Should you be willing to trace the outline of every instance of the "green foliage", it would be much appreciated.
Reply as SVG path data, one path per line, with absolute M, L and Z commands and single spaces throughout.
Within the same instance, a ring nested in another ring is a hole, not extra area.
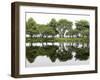
M 31 64 L 35 59 L 37 56 L 36 48 L 30 47 L 26 47 L 26 57 Z M 34 56 L 34 54 L 35 54 L 35 55 Z
M 55 46 L 43 46 L 41 47 L 35 46 L 33 47 L 26 47 L 26 56 L 28 60 L 30 63 L 34 62 L 34 60 L 35 60 L 37 56 L 48 56 L 46 57 L 50 58 L 51 61 L 54 62 L 58 59 L 59 60 L 62 62 L 70 60 L 74 57 L 76 58 L 76 60 L 87 60 L 89 57 L 89 48 L 87 47 L 83 48 L 85 47 L 78 48 L 78 47 L 71 46 L 67 46 L 68 50 L 66 51 L 64 47 L 62 52 L 60 49 L 59 51 L 59 47 Z M 72 55 L 72 52 L 75 52 L 76 53 L 75 56 Z
M 37 24 L 33 18 L 29 18 L 27 22 L 26 23 L 26 34 L 28 34 L 31 36 L 25 40 L 27 41 L 25 42 L 30 42 L 32 47 L 32 43 L 35 42 L 68 42 L 66 41 L 71 42 L 78 42 L 76 41 L 81 42 L 81 41 L 84 42 L 89 42 L 89 22 L 85 20 L 82 20 L 76 21 L 75 26 L 76 24 L 76 28 L 74 29 L 72 29 L 72 27 L 73 23 L 70 21 L 65 19 L 61 19 L 57 22 L 53 17 L 51 20 L 48 24 Z M 67 30 L 66 36 L 70 36 L 66 38 L 65 39 L 64 35 L 66 31 Z M 56 38 L 54 36 L 56 36 L 58 33 L 60 37 Z M 35 37 L 32 35 L 40 35 L 39 37 Z M 49 36 L 53 36 L 50 38 L 47 36 Z M 79 35 L 80 33 L 80 37 Z M 75 36 L 77 37 L 74 37 Z
M 76 29 L 80 31 L 79 32 L 81 35 L 81 37 L 88 37 L 89 35 L 89 22 L 85 20 L 79 20 L 81 21 L 76 21 L 75 26 L 76 24 Z
M 58 21 L 57 28 L 57 29 L 61 38 L 64 37 L 64 34 L 67 29 L 68 31 L 72 29 L 72 24 L 73 26 L 72 22 L 65 19 L 61 19 Z
M 52 62 L 55 62 L 57 58 L 58 59 L 61 61 L 66 61 L 72 59 L 72 54 L 69 52 L 64 50 L 64 53 L 60 52 L 56 52 L 56 50 L 59 48 L 56 46 L 46 46 L 42 47 L 27 47 L 26 50 L 26 56 L 28 60 L 30 63 L 34 62 L 35 58 L 38 56 L 45 56 L 49 57 Z
M 79 20 L 81 21 L 76 21 L 75 26 L 76 24 L 77 29 L 82 30 L 86 28 L 89 28 L 89 22 L 85 20 Z
M 33 18 L 29 18 L 27 22 L 26 23 L 26 33 L 32 35 L 33 34 L 37 34 L 38 32 L 37 28 L 36 23 Z
M 36 38 L 30 39 L 32 38 L 26 38 L 26 42 L 28 43 L 33 42 L 31 43 L 40 42 L 79 42 L 81 43 L 84 42 L 82 43 L 86 42 L 87 43 L 88 42 L 88 38 L 86 37 L 84 38 Z
M 87 60 L 89 57 L 89 49 L 87 48 L 77 48 L 76 51 L 77 54 L 75 56 L 77 60 Z
M 43 36 L 41 37 L 46 36 L 47 38 L 48 35 L 52 35 L 52 36 L 56 34 L 56 33 L 53 28 L 54 27 L 48 27 L 48 25 L 38 25 L 38 27 L 39 33 Z
M 26 37 L 26 43 L 31 43 L 31 46 L 27 47 L 26 48 L 26 56 L 28 60 L 30 63 L 34 62 L 35 58 L 38 56 L 45 56 L 49 57 L 52 62 L 55 62 L 57 59 L 64 62 L 65 61 L 72 59 L 73 55 L 72 56 L 72 51 L 76 52 L 75 58 L 79 60 L 87 60 L 89 57 L 89 52 L 88 48 L 83 48 L 85 47 L 79 48 L 76 46 L 75 48 L 72 44 L 72 46 L 68 46 L 68 50 L 66 51 L 63 46 L 63 50 L 62 52 L 59 48 L 59 47 L 52 45 L 54 46 L 46 46 L 42 45 L 42 47 L 35 46 L 35 47 L 32 46 L 32 42 L 33 43 L 41 42 L 39 43 L 47 42 L 45 43 L 52 42 L 50 43 L 58 42 L 60 43 L 67 42 L 71 44 L 72 43 L 77 43 L 75 42 L 82 43 L 89 43 L 89 22 L 85 20 L 80 20 L 75 22 L 76 28 L 74 29 L 72 28 L 73 24 L 71 21 L 65 19 L 61 19 L 58 21 L 56 21 L 53 17 L 51 20 L 48 24 L 37 24 L 33 18 L 29 18 L 27 22 L 26 20 L 26 34 L 29 34 L 30 36 L 31 37 Z M 61 36 L 59 37 L 55 37 L 57 34 Z M 64 37 L 64 33 L 66 36 L 71 36 L 69 37 Z M 36 37 L 32 36 L 35 35 Z M 38 34 L 39 36 L 39 37 L 37 36 Z M 79 35 L 80 33 L 80 37 Z M 66 31 L 66 34 L 65 33 Z M 52 37 L 49 37 L 50 36 Z M 77 37 L 74 37 L 75 36 Z
M 58 22 L 58 27 L 69 30 L 73 29 L 72 28 L 72 24 L 73 26 L 72 22 L 65 19 L 60 19 Z
M 52 37 L 56 35 L 57 34 L 59 34 L 61 39 L 62 38 L 63 38 L 66 31 L 66 30 L 69 31 L 65 34 L 71 36 L 76 35 L 78 37 L 79 34 L 81 34 L 81 37 L 87 36 L 88 38 L 89 34 L 89 22 L 85 20 L 82 20 L 76 21 L 75 26 L 76 24 L 76 29 L 72 29 L 73 22 L 72 24 L 72 22 L 65 19 L 61 19 L 57 22 L 53 17 L 51 20 L 47 25 L 45 24 L 37 24 L 33 18 L 29 18 L 27 22 L 26 23 L 26 33 L 32 36 L 32 35 L 41 34 L 41 37 L 45 37 L 44 36 L 48 37 L 48 35 L 52 35 Z
M 57 22 L 53 17 L 50 22 L 48 24 L 49 27 L 53 27 L 55 29 L 57 26 Z

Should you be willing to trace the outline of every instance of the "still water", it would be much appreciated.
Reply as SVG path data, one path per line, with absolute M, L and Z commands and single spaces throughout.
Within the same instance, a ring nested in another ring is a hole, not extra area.
M 45 43 L 33 43 L 33 47 L 32 45 L 31 47 L 29 43 L 26 44 L 26 67 L 37 67 L 42 66 L 40 67 L 45 66 L 59 66 L 68 65 L 66 66 L 73 65 L 85 65 L 89 64 L 89 44 L 87 43 L 49 43 L 51 42 L 47 43 L 43 42 Z

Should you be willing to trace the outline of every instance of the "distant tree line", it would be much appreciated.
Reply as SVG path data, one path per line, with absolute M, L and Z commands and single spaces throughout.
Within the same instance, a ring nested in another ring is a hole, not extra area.
M 75 34 L 77 37 L 88 37 L 89 35 L 89 22 L 86 20 L 80 20 L 75 22 L 75 24 L 76 28 L 74 29 L 72 28 L 73 24 L 73 22 L 65 19 L 60 19 L 57 23 L 56 19 L 52 18 L 50 22 L 46 24 L 40 24 L 36 23 L 36 22 L 33 18 L 29 18 L 27 22 L 26 23 L 26 34 L 28 34 L 32 37 L 33 36 L 34 38 L 34 35 L 40 35 L 40 37 L 44 38 L 42 37 L 46 37 L 47 39 L 48 35 L 51 35 L 53 37 L 58 34 L 59 34 L 60 39 L 61 38 L 64 38 L 64 34 L 67 35 L 70 37 L 74 37 Z M 65 33 L 66 31 L 66 34 Z
M 45 38 L 49 38 L 50 35 L 52 39 L 53 38 L 56 38 L 54 37 L 58 35 L 59 38 L 66 38 L 64 37 L 71 38 L 88 38 L 89 36 L 89 22 L 86 20 L 80 20 L 75 22 L 75 24 L 76 28 L 74 30 L 72 26 L 73 26 L 73 22 L 66 19 L 61 19 L 58 21 L 55 20 L 57 19 L 52 18 L 51 21 L 46 24 L 38 24 L 31 16 L 26 22 L 26 34 L 30 35 L 30 39 L 32 39 L 34 37 Z

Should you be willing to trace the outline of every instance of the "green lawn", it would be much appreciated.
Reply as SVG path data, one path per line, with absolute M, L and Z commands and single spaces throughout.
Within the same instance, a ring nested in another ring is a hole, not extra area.
M 33 39 L 29 38 L 26 38 L 26 42 L 88 42 L 89 41 L 88 38 L 31 38 Z

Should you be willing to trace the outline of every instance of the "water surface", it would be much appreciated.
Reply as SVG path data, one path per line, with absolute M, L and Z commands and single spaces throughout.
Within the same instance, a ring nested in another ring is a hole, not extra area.
M 63 43 L 65 42 L 61 43 L 55 42 L 56 43 L 45 42 L 43 43 L 33 43 L 33 44 L 31 47 L 29 43 L 26 44 L 26 67 L 37 67 L 42 66 L 40 67 L 45 66 L 59 66 L 68 65 L 66 66 L 73 65 L 85 65 L 89 64 L 89 44 L 87 43 Z

